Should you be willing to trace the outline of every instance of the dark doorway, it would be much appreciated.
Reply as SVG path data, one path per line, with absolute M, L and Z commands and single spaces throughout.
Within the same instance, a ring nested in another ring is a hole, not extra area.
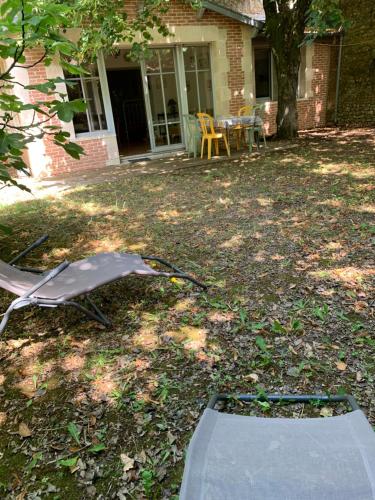
M 142 154 L 150 150 L 150 145 L 144 99 L 141 72 L 139 68 L 132 68 L 130 69 L 107 70 L 107 75 L 112 107 L 114 122 L 120 155 L 126 156 Z

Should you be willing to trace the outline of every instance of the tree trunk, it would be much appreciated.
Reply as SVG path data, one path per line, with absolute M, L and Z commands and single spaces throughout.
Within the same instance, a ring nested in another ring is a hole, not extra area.
M 300 60 L 300 54 L 298 50 L 293 59 L 289 56 L 289 61 L 280 61 L 279 56 L 274 59 L 279 61 L 276 64 L 276 69 L 278 88 L 278 108 L 276 120 L 277 124 L 277 136 L 281 139 L 290 139 L 295 138 L 298 134 L 298 118 L 297 101 L 298 79 Z
M 266 16 L 266 32 L 271 42 L 277 77 L 278 89 L 277 136 L 283 139 L 292 139 L 297 136 L 298 130 L 297 93 L 298 85 L 298 76 L 301 56 L 300 51 L 301 45 L 304 39 L 304 33 L 308 11 L 313 0 L 262 0 Z

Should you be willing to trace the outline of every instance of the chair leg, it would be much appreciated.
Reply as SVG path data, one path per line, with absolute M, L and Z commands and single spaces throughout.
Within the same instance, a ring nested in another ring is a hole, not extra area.
M 0 324 L 0 335 L 4 331 L 8 322 L 10 315 L 12 312 L 14 310 L 27 306 L 31 304 L 31 299 L 26 298 L 22 300 L 20 298 L 16 298 L 10 305 L 3 316 L 2 320 Z
M 248 130 L 248 134 L 249 148 L 249 153 L 252 153 L 253 146 L 254 140 L 254 130 L 251 126 Z
M 87 316 L 91 319 L 96 321 L 102 324 L 107 327 L 111 326 L 112 324 L 109 319 L 104 316 L 104 315 L 91 300 L 86 297 L 93 308 L 95 312 L 94 312 L 83 306 L 77 302 L 73 301 L 65 301 L 61 303 L 61 305 L 72 306 Z
M 238 129 L 237 131 L 236 129 L 236 146 L 238 152 L 240 150 L 241 136 L 242 129 Z
M 212 139 L 210 138 L 207 139 L 208 147 L 208 158 L 210 161 L 211 157 L 211 153 L 212 143 Z
M 218 156 L 219 156 L 219 140 L 217 139 L 216 138 L 214 143 L 215 149 L 215 155 Z
M 202 137 L 201 146 L 201 159 L 203 159 L 204 153 L 204 147 L 205 141 L 205 137 Z
M 263 139 L 264 143 L 264 147 L 266 148 L 266 136 L 264 130 L 262 130 Z
M 231 156 L 230 151 L 229 143 L 228 142 L 227 138 L 225 134 L 223 134 L 223 138 L 227 152 L 229 158 Z

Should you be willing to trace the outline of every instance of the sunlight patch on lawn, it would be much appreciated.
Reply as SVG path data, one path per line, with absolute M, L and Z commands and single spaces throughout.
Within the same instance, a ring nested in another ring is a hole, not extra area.
M 178 342 L 183 344 L 185 349 L 188 350 L 196 351 L 206 347 L 207 334 L 207 330 L 203 328 L 199 328 L 191 326 L 182 326 L 177 330 L 165 332 L 165 336 L 169 337 Z
M 327 270 L 321 271 L 315 271 L 307 273 L 313 278 L 320 279 L 323 271 L 325 276 L 340 282 L 346 285 L 353 285 L 361 283 L 367 279 L 375 275 L 375 269 L 365 269 L 352 266 L 346 266 L 348 267 L 335 268 Z
M 269 198 L 265 198 L 257 197 L 256 200 L 260 206 L 265 207 L 267 207 L 272 206 L 273 202 L 273 200 Z
M 241 235 L 234 235 L 229 239 L 225 241 L 219 245 L 220 248 L 224 248 L 228 249 L 233 248 L 238 248 L 242 246 L 244 242 L 243 241 L 243 236 Z
M 173 308 L 175 311 L 180 312 L 190 311 L 191 309 L 194 305 L 196 301 L 195 299 L 191 298 L 183 298 L 185 299 L 178 300 L 174 307 Z
M 149 325 L 147 326 L 143 326 L 135 335 L 133 339 L 133 344 L 137 347 L 150 351 L 156 349 L 159 344 L 159 340 L 158 336 L 156 332 L 156 325 Z

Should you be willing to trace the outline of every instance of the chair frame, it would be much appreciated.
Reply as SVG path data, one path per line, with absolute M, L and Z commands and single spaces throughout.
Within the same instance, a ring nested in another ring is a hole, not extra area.
M 242 144 L 241 144 L 243 139 L 244 142 L 246 146 L 245 130 L 247 130 L 253 126 L 251 125 L 239 125 L 233 128 L 236 132 L 236 143 L 237 151 L 239 151 Z M 238 116 L 252 115 L 253 112 L 256 105 L 246 105 L 241 107 L 238 111 Z
M 348 394 L 338 395 L 316 394 L 304 394 L 300 395 L 288 394 L 264 394 L 260 395 L 252 394 L 239 394 L 235 395 L 227 394 L 222 394 L 214 394 L 210 399 L 207 408 L 214 409 L 216 404 L 220 401 L 226 401 L 232 399 L 234 399 L 245 402 L 258 401 L 267 401 L 278 402 L 282 401 L 300 403 L 308 403 L 312 401 L 329 402 L 335 403 L 338 402 L 344 402 L 348 403 L 352 410 L 358 410 L 360 409 L 354 397 Z
M 184 114 L 183 117 L 185 121 L 186 135 L 185 133 L 186 139 L 186 146 L 188 153 L 189 158 L 192 151 L 194 159 L 196 158 L 198 153 L 198 146 L 201 141 L 201 133 L 198 120 L 195 115 L 189 114 Z
M 74 300 L 46 299 L 32 296 L 36 291 L 63 271 L 70 265 L 70 262 L 65 261 L 44 275 L 41 280 L 24 294 L 13 300 L 4 314 L 0 326 L 0 334 L 4 331 L 11 313 L 17 309 L 31 305 L 42 307 L 47 307 L 70 306 L 75 308 L 91 319 L 96 321 L 107 327 L 112 326 L 111 322 L 89 297 L 89 293 L 82 294 L 89 307 L 86 307 Z M 187 280 L 199 287 L 205 290 L 209 287 L 184 272 L 177 267 L 161 258 L 154 256 L 147 256 L 141 255 L 142 260 L 154 261 L 167 267 L 174 272 L 157 271 L 153 276 L 161 276 L 169 278 L 177 278 Z M 44 270 L 27 267 L 17 266 L 17 262 L 43 243 L 48 239 L 49 235 L 44 235 L 33 243 L 10 261 L 8 264 L 13 266 L 20 270 L 37 274 L 43 274 Z
M 228 140 L 225 133 L 219 132 L 221 133 L 216 132 L 214 126 L 214 118 L 210 115 L 206 113 L 196 113 L 201 127 L 202 134 L 201 143 L 201 159 L 203 159 L 205 142 L 207 140 L 208 155 L 208 159 L 211 159 L 212 140 L 214 141 L 215 153 L 218 157 L 219 153 L 219 139 L 223 139 L 227 152 L 229 158 L 230 156 L 230 149 Z M 207 125 L 207 121 L 210 131 L 208 133 Z

